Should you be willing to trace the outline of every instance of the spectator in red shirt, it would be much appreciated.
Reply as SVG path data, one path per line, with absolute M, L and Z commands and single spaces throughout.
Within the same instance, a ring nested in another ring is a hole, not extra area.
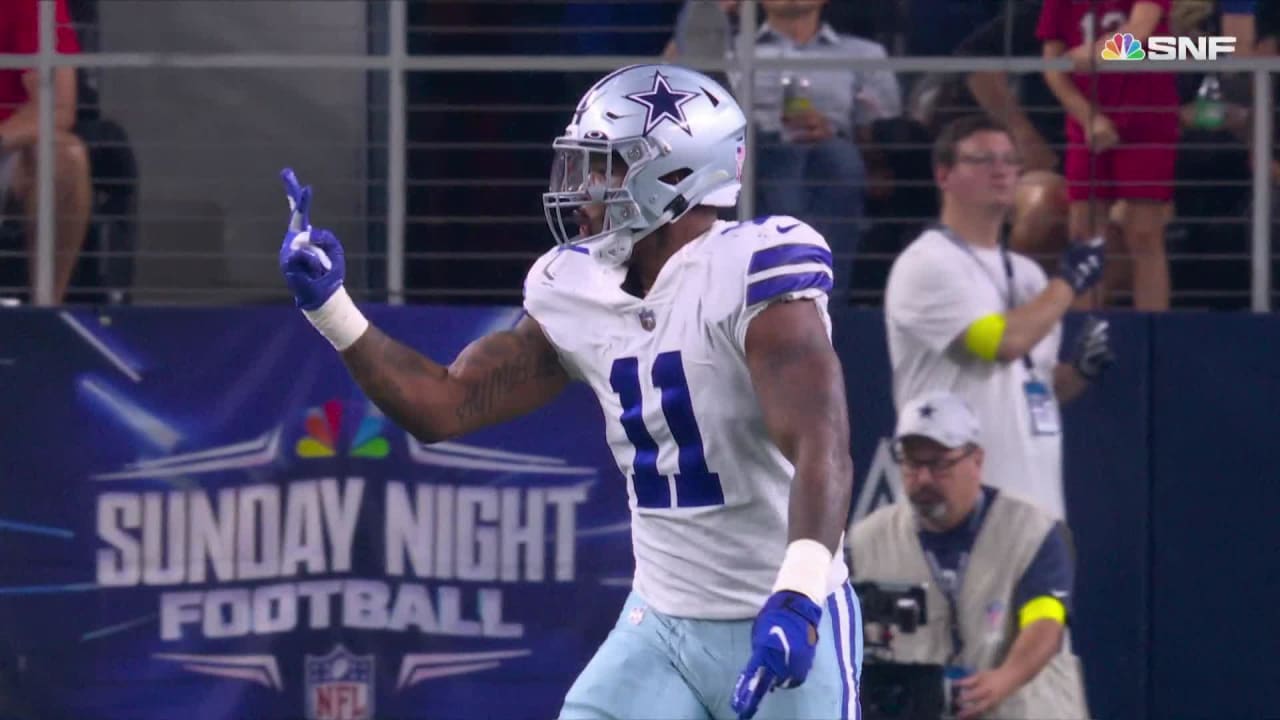
M 1044 57 L 1070 56 L 1077 69 L 1071 74 L 1052 71 L 1045 73 L 1046 81 L 1067 112 L 1067 149 L 1065 165 L 1069 206 L 1068 225 L 1072 237 L 1079 239 L 1103 234 L 1113 206 L 1117 206 L 1124 248 L 1132 260 L 1133 305 L 1136 309 L 1154 311 L 1169 309 L 1169 269 L 1164 247 L 1164 227 L 1171 213 L 1176 150 L 1179 135 L 1178 94 L 1173 73 L 1102 73 L 1088 72 L 1099 60 L 1103 43 L 1117 33 L 1129 33 L 1142 44 L 1152 35 L 1168 35 L 1169 0 L 1045 0 L 1036 35 L 1044 44 Z M 1104 290 L 1114 290 L 1124 279 L 1122 273 L 1109 272 Z
M 76 80 L 74 68 L 56 68 L 54 72 L 55 238 L 54 301 L 60 303 L 65 294 L 79 253 L 86 235 L 91 204 L 90 172 L 86 146 L 71 132 L 76 114 Z M 34 283 L 37 206 L 36 149 L 38 126 L 38 77 L 35 69 L 0 69 L 0 200 L 0 212 L 8 213 L 13 204 L 25 211 L 29 282 Z M 0 0 L 0 54 L 33 54 L 39 51 L 38 7 L 40 0 Z M 57 50 L 61 53 L 78 53 L 80 49 L 65 0 L 56 0 Z

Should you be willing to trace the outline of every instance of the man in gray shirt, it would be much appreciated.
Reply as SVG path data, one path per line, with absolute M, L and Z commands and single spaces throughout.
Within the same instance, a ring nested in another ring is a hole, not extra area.
M 836 258 L 834 300 L 847 291 L 863 213 L 867 171 L 857 144 L 863 131 L 876 119 L 900 116 L 902 108 L 901 92 L 896 77 L 889 71 L 858 71 L 841 68 L 758 69 L 754 76 L 754 103 L 750 114 L 758 129 L 759 213 L 764 214 L 787 214 L 807 217 L 826 237 Z M 765 17 L 756 38 L 755 50 L 757 58 L 863 58 L 888 56 L 883 46 L 869 40 L 838 33 L 820 17 L 825 0 L 766 0 L 761 3 Z
M 838 302 L 847 291 L 863 213 L 867 172 L 857 143 L 869 137 L 867 129 L 874 120 L 900 116 L 902 109 L 901 89 L 892 71 L 861 71 L 839 68 L 756 69 L 751 117 L 758 130 L 757 214 L 805 216 L 827 238 L 837 262 L 832 296 Z M 888 56 L 884 47 L 876 42 L 837 32 L 821 18 L 826 0 L 762 0 L 764 20 L 754 41 L 757 58 L 863 58 Z M 711 37 L 727 38 L 729 23 L 709 22 L 706 16 L 720 10 L 731 20 L 737 4 L 730 0 L 692 0 L 683 8 L 667 58 L 688 57 L 727 51 L 708 47 Z M 743 78 L 730 74 L 735 89 L 741 89 Z

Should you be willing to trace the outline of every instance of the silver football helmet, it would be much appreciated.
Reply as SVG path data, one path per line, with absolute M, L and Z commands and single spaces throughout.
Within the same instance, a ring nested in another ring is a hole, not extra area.
M 676 65 L 633 65 L 610 73 L 595 84 L 580 101 L 564 134 L 555 140 L 549 191 L 543 195 L 544 214 L 558 244 L 581 247 L 606 264 L 619 265 L 629 260 L 634 243 L 698 205 L 730 207 L 736 204 L 745 152 L 745 115 L 729 92 L 708 76 Z M 603 227 L 595 232 L 577 211 L 597 204 L 603 208 Z

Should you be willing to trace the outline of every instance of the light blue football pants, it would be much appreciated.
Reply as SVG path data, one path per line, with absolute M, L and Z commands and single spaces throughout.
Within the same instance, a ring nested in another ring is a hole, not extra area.
M 613 630 L 571 687 L 559 716 L 563 720 L 737 720 L 729 702 L 738 675 L 751 656 L 751 620 L 719 621 L 676 618 L 653 611 L 632 591 Z M 803 686 L 776 690 L 764 696 L 754 720 L 860 720 L 858 686 L 863 652 L 860 607 L 852 589 L 847 583 L 827 597 L 814 664 Z

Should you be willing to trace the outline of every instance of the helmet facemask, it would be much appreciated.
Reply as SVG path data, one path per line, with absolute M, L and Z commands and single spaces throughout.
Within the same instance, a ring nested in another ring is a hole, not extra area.
M 628 260 L 635 242 L 655 230 L 659 224 L 646 217 L 632 193 L 630 180 L 660 154 L 655 143 L 647 138 L 633 138 L 621 141 L 561 137 L 553 142 L 554 155 L 548 192 L 543 195 L 544 213 L 550 230 L 559 246 L 583 248 L 598 260 L 610 265 L 620 265 Z M 599 230 L 589 227 L 583 232 L 579 224 L 596 215 L 596 208 L 603 209 L 603 222 Z

